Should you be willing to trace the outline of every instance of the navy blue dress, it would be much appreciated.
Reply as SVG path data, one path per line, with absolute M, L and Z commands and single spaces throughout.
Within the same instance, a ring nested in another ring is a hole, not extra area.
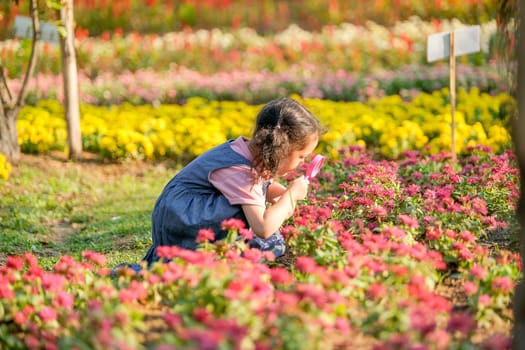
M 192 161 L 170 180 L 157 200 L 152 215 L 152 237 L 153 243 L 143 259 L 150 264 L 159 259 L 156 253 L 156 246 L 177 246 L 188 249 L 195 250 L 197 246 L 196 238 L 199 230 L 208 228 L 213 230 L 216 240 L 225 239 L 227 231 L 221 229 L 221 223 L 227 219 L 234 218 L 244 221 L 247 227 L 249 226 L 241 205 L 231 205 L 226 197 L 209 182 L 209 175 L 216 169 L 238 165 L 251 165 L 250 161 L 233 150 L 230 145 L 230 140 L 204 153 Z M 251 246 L 264 250 L 272 250 L 276 256 L 282 255 L 286 247 L 282 235 L 278 231 L 266 240 L 256 237 L 250 242 Z M 264 194 L 268 184 L 263 189 Z

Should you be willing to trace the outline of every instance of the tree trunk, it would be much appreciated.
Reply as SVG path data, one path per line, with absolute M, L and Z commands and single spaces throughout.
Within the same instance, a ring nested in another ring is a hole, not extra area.
M 4 108 L 0 110 L 0 152 L 6 156 L 10 162 L 15 163 L 19 160 L 20 156 L 20 148 L 18 142 L 18 136 L 17 132 L 16 123 L 18 118 L 19 108 L 16 107 L 13 109 Z
M 517 214 L 520 225 L 520 245 L 522 261 L 522 274 L 525 279 L 525 178 L 525 60 L 525 11 L 520 5 L 518 8 L 519 14 L 516 16 L 519 24 L 516 34 L 517 44 L 517 55 L 518 59 L 516 100 L 518 105 L 518 116 L 513 126 L 513 139 L 517 155 L 520 171 L 520 197 L 517 209 Z M 514 324 L 513 337 L 513 349 L 518 350 L 525 349 L 525 281 L 522 277 L 522 281 L 516 286 L 513 303 Z
M 80 117 L 77 67 L 75 50 L 74 45 L 75 31 L 74 33 L 73 0 L 68 0 L 62 2 L 62 7 L 60 11 L 60 16 L 62 23 L 66 30 L 65 37 L 60 36 L 60 42 L 62 62 L 62 69 L 64 85 L 65 109 L 65 115 L 67 126 L 69 153 L 69 159 L 78 160 L 82 158 L 82 139 L 80 125 Z
M 0 63 L 0 153 L 2 153 L 8 158 L 10 162 L 16 163 L 20 157 L 20 148 L 18 142 L 18 138 L 16 126 L 20 109 L 22 108 L 25 102 L 29 80 L 33 76 L 38 58 L 38 49 L 37 45 L 40 40 L 41 33 L 39 16 L 38 11 L 38 0 L 30 0 L 30 10 L 32 21 L 33 31 L 31 51 L 27 69 L 18 96 L 12 95 L 8 87 L 7 78 L 4 73 L 4 69 Z

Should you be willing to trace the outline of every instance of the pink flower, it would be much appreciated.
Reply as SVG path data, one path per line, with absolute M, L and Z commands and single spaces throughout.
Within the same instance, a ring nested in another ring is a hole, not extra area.
M 450 332 L 459 332 L 465 335 L 469 334 L 477 327 L 476 320 L 466 312 L 459 312 L 451 314 L 449 321 L 447 325 L 447 330 Z
M 44 306 L 40 312 L 39 311 L 39 316 L 42 320 L 44 322 L 50 322 L 56 320 L 57 316 L 57 315 L 56 311 L 52 308 L 48 306 Z
M 133 280 L 128 287 L 123 289 L 119 291 L 119 300 L 123 303 L 131 303 L 144 300 L 147 298 L 147 291 L 142 283 L 138 282 L 137 280 Z
M 412 174 L 413 179 L 417 181 L 417 180 L 421 180 L 423 177 L 423 175 L 418 171 L 414 171 Z
M 107 262 L 106 258 L 103 254 L 88 250 L 89 251 L 86 251 L 82 252 L 82 257 L 89 262 L 90 262 L 98 266 L 105 266 Z
M 22 269 L 24 265 L 24 261 L 22 257 L 18 256 L 9 256 L 7 257 L 6 266 L 9 268 L 15 270 L 20 270 Z
M 403 214 L 399 214 L 401 215 L 398 215 L 398 218 L 402 224 L 406 225 L 408 227 L 417 229 L 419 226 L 418 220 L 408 215 Z
M 345 317 L 337 317 L 337 318 L 334 325 L 336 330 L 337 330 L 343 334 L 347 334 L 351 331 L 351 327 L 349 322 L 347 318 Z
M 512 343 L 511 339 L 507 336 L 502 334 L 496 333 L 483 340 L 481 344 L 481 349 L 486 350 L 510 350 L 512 345 Z
M 314 259 L 310 257 L 302 256 L 301 256 L 297 258 L 296 262 L 296 266 L 298 270 L 304 273 L 311 273 L 315 271 L 317 267 L 317 265 Z
M 253 231 L 249 229 L 243 228 L 239 230 L 239 234 L 246 239 L 249 240 L 253 239 L 254 235 Z
M 8 281 L 4 280 L 3 280 L 0 275 L 0 299 L 10 300 L 14 299 L 15 295 L 14 291 L 13 291 L 11 286 Z
M 405 192 L 406 192 L 408 196 L 415 196 L 420 191 L 420 187 L 419 186 L 415 184 L 411 184 L 405 188 Z
M 460 234 L 460 239 L 466 242 L 474 242 L 476 238 L 472 232 L 468 231 L 461 231 Z
M 262 252 L 259 249 L 255 248 L 245 249 L 243 257 L 248 260 L 254 263 L 257 263 L 261 261 L 263 256 Z
M 379 283 L 375 283 L 375 284 L 370 285 L 367 291 L 367 294 L 373 299 L 379 299 L 385 296 L 386 294 L 386 289 L 383 285 Z
M 60 308 L 63 308 L 67 310 L 72 310 L 73 308 L 74 303 L 74 299 L 72 295 L 65 291 L 59 291 L 53 301 L 53 306 Z
M 436 327 L 436 323 L 433 317 L 430 317 L 432 312 L 431 310 L 424 311 L 424 309 L 420 309 L 416 310 L 410 310 L 410 322 L 412 327 L 416 329 L 422 334 L 424 335 L 434 331 Z
M 385 227 L 383 230 L 383 234 L 388 237 L 393 238 L 398 240 L 402 240 L 405 236 L 406 238 L 406 232 L 401 228 L 397 226 L 388 226 L 390 227 Z
M 406 266 L 400 265 L 394 265 L 390 267 L 390 269 L 396 276 L 401 277 L 405 276 L 408 272 L 408 268 Z
M 464 248 L 459 251 L 459 258 L 464 261 L 470 261 L 473 259 L 473 255 L 471 253 L 468 249 Z
M 425 337 L 427 344 L 431 344 L 435 347 L 432 348 L 438 350 L 443 350 L 450 349 L 449 344 L 450 346 L 451 337 L 449 333 L 442 329 L 437 329 L 432 332 Z
M 45 290 L 50 291 L 59 291 L 63 289 L 66 282 L 65 276 L 53 273 L 46 273 L 41 276 L 42 282 L 42 286 Z
M 233 280 L 228 284 L 228 285 L 225 291 L 224 292 L 224 296 L 232 300 L 238 299 L 245 290 L 245 284 L 239 281 Z
M 455 231 L 448 229 L 446 231 L 445 229 L 445 234 L 448 238 L 455 239 L 457 238 L 457 233 Z
M 479 214 L 483 215 L 487 215 L 489 213 L 488 212 L 485 200 L 481 198 L 477 198 L 477 197 L 472 199 L 472 206 L 475 211 Z
M 197 243 L 203 243 L 207 241 L 213 241 L 215 238 L 215 233 L 210 229 L 200 229 L 198 232 L 198 234 L 196 240 Z
M 467 296 L 471 296 L 475 294 L 478 290 L 478 286 L 474 283 L 470 281 L 468 281 L 464 283 L 463 287 L 465 292 Z
M 372 212 L 375 216 L 379 218 L 386 217 L 387 215 L 387 211 L 384 207 L 380 206 L 375 206 L 371 208 Z
M 486 269 L 477 264 L 474 264 L 471 269 L 470 272 L 471 275 L 476 278 L 482 280 L 486 278 L 487 274 L 487 273 Z
M 31 305 L 25 305 L 22 310 L 17 312 L 15 315 L 15 322 L 21 325 L 26 323 L 34 312 L 35 311 L 33 306 Z
M 488 295 L 487 294 L 483 294 L 479 296 L 478 301 L 482 306 L 486 307 L 490 306 L 492 302 L 492 298 Z
M 297 295 L 293 293 L 288 293 L 280 291 L 276 291 L 275 296 L 276 301 L 277 301 L 281 308 L 291 307 L 292 308 L 296 308 L 299 301 L 298 295 Z
M 27 264 L 32 267 L 39 266 L 37 257 L 34 255 L 30 253 L 24 253 L 24 258 Z
M 425 234 L 426 238 L 430 240 L 438 240 L 441 236 L 441 232 L 439 228 L 435 227 L 428 227 Z
M 26 345 L 29 349 L 35 349 L 40 348 L 40 342 L 38 338 L 30 334 L 24 336 L 24 341 Z
M 279 284 L 290 284 L 293 280 L 294 279 L 292 275 L 288 272 L 288 270 L 282 267 L 275 267 L 270 270 L 271 279 L 272 283 Z
M 221 226 L 222 229 L 225 230 L 239 230 L 243 228 L 245 228 L 245 223 L 241 220 L 233 218 L 229 219 L 222 221 Z
M 193 317 L 199 322 L 206 324 L 212 320 L 213 320 L 213 315 L 206 309 L 202 307 L 198 307 L 200 308 L 196 308 L 193 313 Z
M 511 292 L 514 288 L 514 285 L 512 281 L 509 277 L 504 276 L 502 277 L 495 277 L 492 282 L 491 289 L 496 292 L 502 292 L 507 293 Z
M 24 324 L 28 321 L 28 317 L 26 317 L 22 311 L 17 311 L 13 316 L 13 321 L 17 324 L 21 326 L 26 325 Z
M 181 317 L 178 315 L 169 311 L 167 311 L 163 316 L 163 318 L 167 325 L 171 328 L 177 328 L 180 324 L 181 326 L 182 321 Z

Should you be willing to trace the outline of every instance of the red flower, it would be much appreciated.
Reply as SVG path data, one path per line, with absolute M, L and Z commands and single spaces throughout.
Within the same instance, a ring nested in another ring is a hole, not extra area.
M 478 290 L 478 286 L 475 283 L 468 281 L 464 283 L 463 287 L 465 292 L 467 296 L 471 296 L 475 294 Z
M 243 228 L 242 227 L 239 231 L 239 234 L 245 238 L 245 239 L 249 240 L 253 239 L 254 235 L 253 231 L 249 229 Z
M 514 285 L 511 279 L 508 277 L 502 276 L 504 277 L 495 277 L 492 282 L 491 289 L 496 292 L 503 292 L 507 293 L 512 291 L 514 289 Z
M 11 269 L 16 270 L 20 270 L 23 268 L 24 262 L 22 257 L 16 256 L 8 256 L 7 259 L 6 266 Z
M 485 294 L 479 296 L 478 301 L 480 304 L 481 305 L 486 307 L 488 306 L 492 303 L 492 299 L 489 295 Z
M 48 306 L 45 306 L 39 313 L 39 317 L 41 318 L 43 322 L 50 322 L 56 320 L 57 315 L 56 311 L 52 308 Z
M 222 229 L 225 230 L 239 230 L 243 228 L 245 228 L 245 223 L 241 220 L 233 218 L 229 219 L 222 221 L 221 226 Z
M 210 229 L 200 229 L 198 232 L 197 239 L 196 237 L 196 242 L 201 243 L 203 243 L 207 241 L 213 241 L 215 238 L 215 233 Z
M 181 324 L 182 322 L 182 320 L 180 316 L 176 314 L 169 311 L 167 311 L 163 316 L 163 318 L 167 325 L 171 328 L 175 328 Z
M 447 330 L 450 332 L 458 332 L 462 333 L 466 335 L 471 333 L 476 327 L 476 320 L 472 316 L 465 312 L 458 313 L 453 313 L 451 316 L 447 325 Z
M 74 303 L 74 299 L 72 295 L 65 291 L 59 291 L 53 301 L 53 306 L 59 308 L 63 308 L 67 310 L 72 310 L 73 308 Z
M 1 276 L 0 277 L 0 299 L 10 300 L 14 299 L 15 295 L 14 291 L 13 291 L 9 282 Z
M 244 284 L 238 281 L 232 280 L 228 285 L 225 291 L 224 292 L 224 296 L 230 299 L 234 300 L 239 298 L 245 289 L 245 288 Z
M 408 227 L 416 229 L 420 226 L 419 225 L 418 220 L 408 215 L 403 214 L 399 214 L 401 215 L 398 215 L 398 219 L 400 220 L 402 224 L 406 225 Z
M 385 296 L 386 294 L 386 290 L 385 286 L 379 283 L 376 283 L 369 286 L 367 293 L 372 299 L 379 299 Z
M 435 330 L 436 326 L 436 322 L 435 322 L 434 318 L 430 317 L 434 310 L 417 309 L 419 310 L 410 310 L 410 322 L 412 327 L 418 330 L 425 335 Z
M 476 238 L 475 238 L 474 234 L 469 231 L 461 231 L 460 234 L 460 239 L 461 239 L 466 242 L 474 242 Z
M 504 350 L 511 349 L 512 343 L 511 339 L 509 337 L 502 334 L 497 333 L 490 336 L 481 342 L 481 349 L 486 350 Z
M 315 271 L 317 267 L 317 265 L 314 259 L 309 257 L 303 256 L 301 256 L 297 258 L 296 262 L 296 266 L 298 270 L 304 273 L 311 273 Z
M 88 250 L 89 251 L 86 251 L 82 252 L 82 256 L 85 260 L 94 264 L 98 266 L 105 266 L 107 262 L 106 258 L 103 254 Z
M 289 273 L 287 269 L 280 267 L 275 267 L 270 270 L 271 277 L 271 281 L 274 283 L 279 284 L 289 284 L 294 280 L 293 276 Z
M 42 282 L 42 287 L 47 291 L 59 291 L 63 289 L 66 282 L 66 278 L 62 275 L 51 273 L 46 273 L 41 276 Z
M 487 272 L 486 269 L 477 264 L 474 264 L 471 269 L 470 272 L 471 275 L 476 278 L 482 280 L 487 276 Z
M 212 320 L 213 319 L 213 315 L 206 309 L 201 307 L 200 308 L 196 308 L 193 313 L 193 317 L 199 322 L 206 324 Z

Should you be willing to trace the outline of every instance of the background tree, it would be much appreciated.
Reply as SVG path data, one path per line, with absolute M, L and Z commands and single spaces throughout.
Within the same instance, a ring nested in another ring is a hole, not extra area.
M 38 58 L 38 50 L 37 46 L 40 40 L 41 34 L 37 0 L 30 0 L 29 6 L 32 22 L 33 31 L 31 52 L 21 88 L 17 96 L 13 95 L 8 86 L 7 78 L 4 73 L 4 68 L 0 63 L 0 153 L 2 153 L 12 162 L 18 161 L 20 157 L 20 147 L 18 143 L 18 137 L 16 125 L 20 109 L 24 106 L 29 80 L 33 76 Z
M 73 0 L 62 0 L 58 10 L 60 14 L 61 25 L 65 30 L 60 36 L 60 42 L 64 93 L 65 111 L 65 115 L 67 126 L 69 158 L 76 161 L 82 157 L 82 140 L 80 124 L 79 94 L 78 89 L 78 77 L 76 57 L 74 43 L 75 36 L 74 25 L 74 21 Z
M 525 99 L 522 97 L 525 96 L 525 28 L 523 24 L 525 23 L 525 12 L 521 7 L 519 10 L 519 19 L 517 35 L 518 41 L 518 60 L 517 89 L 518 117 L 514 126 L 513 138 L 516 146 L 520 170 L 520 190 L 521 190 L 517 213 L 521 227 L 521 250 L 522 262 L 525 262 L 525 249 L 524 245 L 525 241 Z M 514 303 L 514 318 L 515 320 L 513 349 L 525 349 L 525 283 L 522 278 L 521 283 L 517 285 L 515 292 Z M 522 265 L 522 269 L 525 278 L 525 265 Z
M 62 72 L 64 84 L 65 109 L 65 116 L 67 127 L 69 158 L 74 160 L 82 158 L 82 142 L 80 126 L 80 119 L 77 66 L 74 43 L 74 29 L 73 0 L 46 0 L 46 6 L 43 10 L 52 9 L 56 10 L 60 19 L 60 25 L 58 26 L 62 65 Z M 9 88 L 7 78 L 4 72 L 4 68 L 0 63 L 0 153 L 4 153 L 11 162 L 17 162 L 20 157 L 20 151 L 16 126 L 20 110 L 24 106 L 27 93 L 29 80 L 34 75 L 39 53 L 38 46 L 41 40 L 41 26 L 38 0 L 30 0 L 29 7 L 32 24 L 32 43 L 30 56 L 21 88 L 17 96 L 13 95 Z
M 501 0 L 498 21 L 499 45 L 504 71 L 509 80 L 510 92 L 515 96 L 517 104 L 517 112 L 512 125 L 512 135 L 520 172 L 520 197 L 516 212 L 520 225 L 520 245 L 522 261 L 522 270 L 525 277 L 525 194 L 525 98 L 525 43 L 525 11 L 523 11 L 523 1 L 513 0 Z M 525 282 L 523 279 L 515 288 L 513 304 L 514 325 L 512 349 L 519 350 L 525 349 Z

